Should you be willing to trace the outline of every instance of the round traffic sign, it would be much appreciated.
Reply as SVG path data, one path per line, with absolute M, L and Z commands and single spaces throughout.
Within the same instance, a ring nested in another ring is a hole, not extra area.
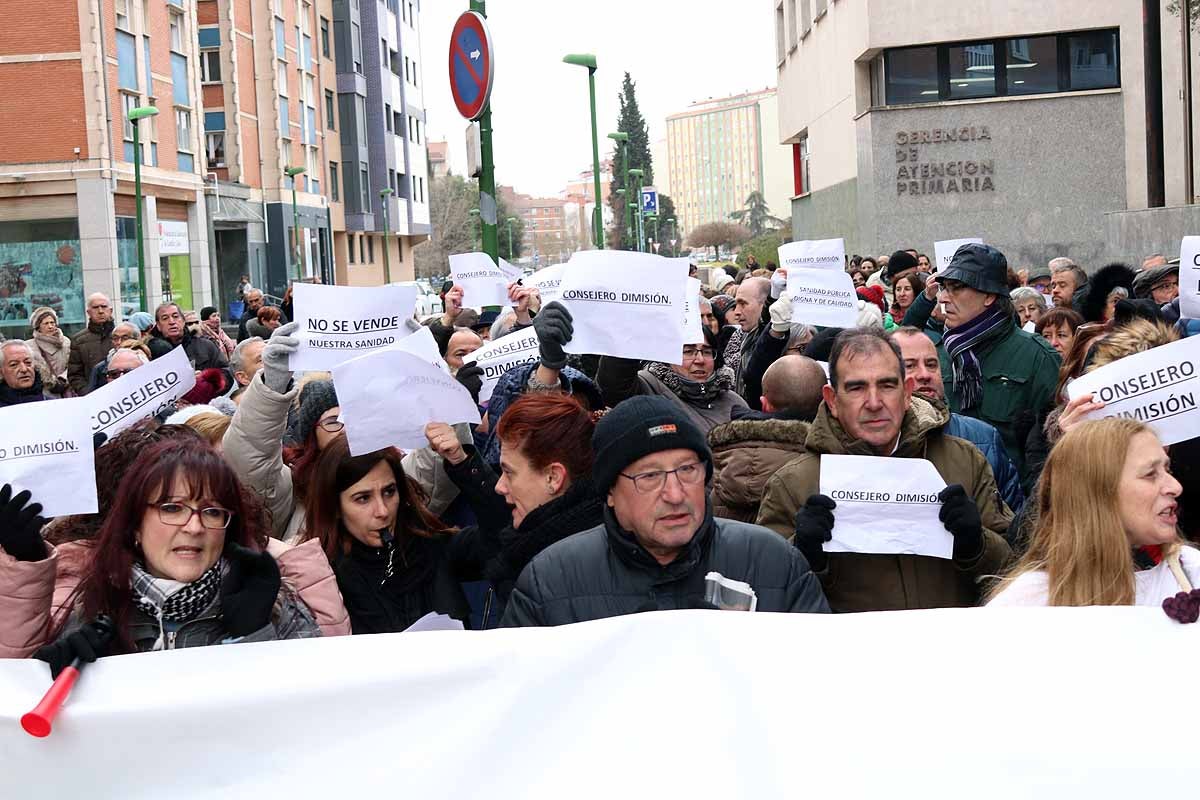
M 461 115 L 470 121 L 479 119 L 487 106 L 494 78 L 494 66 L 492 42 L 485 18 L 477 12 L 469 11 L 463 13 L 456 22 L 452 32 L 449 51 L 449 68 L 451 91 L 457 108 Z

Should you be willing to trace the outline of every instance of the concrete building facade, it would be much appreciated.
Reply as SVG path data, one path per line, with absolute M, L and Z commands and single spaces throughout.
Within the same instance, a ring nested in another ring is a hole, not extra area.
M 730 214 L 743 208 L 749 195 L 754 192 L 761 192 L 774 216 L 787 218 L 790 193 L 790 161 L 788 149 L 776 140 L 777 97 L 775 88 L 692 104 L 687 110 L 668 116 L 666 122 L 667 180 L 681 232 L 685 234 L 699 225 L 712 222 L 728 222 Z
M 200 126 L 200 86 L 195 7 L 186 0 L 139 2 L 128 0 L 81 2 L 9 0 L 0 34 L 0 336 L 27 338 L 29 315 L 38 305 L 54 307 L 68 332 L 84 324 L 84 297 L 99 290 L 112 298 L 119 313 L 128 313 L 143 304 L 152 307 L 168 298 L 195 309 L 213 300 L 203 186 L 203 139 Z M 129 109 L 155 104 L 160 115 L 141 122 L 145 271 L 139 271 L 135 219 L 133 127 L 125 118 Z
M 792 231 L 795 239 L 845 237 L 849 252 L 882 253 L 909 246 L 931 253 L 936 240 L 978 236 L 1005 251 L 1014 267 L 1041 264 L 1064 254 L 1092 267 L 1115 259 L 1137 262 L 1147 253 L 1178 251 L 1180 235 L 1200 229 L 1193 179 L 1200 176 L 1186 145 L 1186 118 L 1199 119 L 1183 102 L 1185 50 L 1178 4 L 1162 0 L 1158 37 L 1147 38 L 1142 0 L 987 3 L 982 0 L 943 0 L 922 6 L 873 0 L 773 0 L 780 98 L 778 137 L 792 148 Z M 1192 79 L 1200 78 L 1200 59 L 1191 58 Z

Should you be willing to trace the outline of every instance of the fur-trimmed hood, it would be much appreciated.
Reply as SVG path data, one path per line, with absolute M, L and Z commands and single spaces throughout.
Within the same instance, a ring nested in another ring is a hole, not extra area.
M 1178 340 L 1181 336 L 1175 329 L 1163 323 L 1155 323 L 1142 319 L 1134 319 L 1101 337 L 1093 346 L 1092 354 L 1087 371 L 1089 372 L 1128 356 L 1143 352 Z
M 1114 263 L 1103 267 L 1090 278 L 1079 305 L 1079 310 L 1087 322 L 1103 322 L 1109 296 L 1114 289 L 1121 287 L 1127 291 L 1129 297 L 1133 297 L 1134 270 L 1126 264 Z

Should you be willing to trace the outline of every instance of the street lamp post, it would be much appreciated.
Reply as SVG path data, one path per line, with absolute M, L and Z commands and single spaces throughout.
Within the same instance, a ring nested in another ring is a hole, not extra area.
M 623 132 L 609 133 L 607 137 L 617 142 L 623 157 L 623 189 L 618 191 L 619 195 L 627 196 L 629 184 L 629 157 L 628 134 Z M 621 244 L 626 244 L 630 240 L 631 218 L 630 209 L 626 205 L 625 214 L 625 239 Z
M 386 187 L 379 192 L 382 201 L 383 211 L 384 232 L 383 241 L 384 269 L 385 284 L 391 284 L 390 267 L 389 240 L 389 215 L 390 197 L 393 193 L 392 187 Z
M 564 63 L 588 68 L 593 157 L 594 205 L 595 211 L 593 217 L 594 240 L 596 249 L 604 249 L 603 232 L 603 217 L 600 211 L 600 168 L 596 103 L 595 76 L 597 65 L 595 56 L 588 54 L 571 54 L 563 58 Z
M 512 259 L 514 255 L 512 233 L 512 225 L 517 219 L 513 217 L 508 217 L 506 221 L 508 230 L 509 255 Z
M 295 259 L 297 274 L 297 280 L 302 280 L 304 276 L 303 263 L 303 250 L 300 243 L 300 232 L 297 201 L 296 178 L 306 171 L 306 167 L 289 167 L 285 169 L 285 174 L 293 180 L 291 189 L 294 221 L 293 234 L 295 245 Z
M 629 175 L 636 179 L 638 188 L 636 195 L 636 201 L 632 203 L 632 207 L 636 209 L 637 225 L 636 239 L 639 251 L 644 252 L 645 247 L 643 217 L 640 206 L 642 193 L 642 179 L 645 171 L 639 168 L 629 169 Z
M 672 257 L 677 257 L 678 253 L 676 244 L 677 238 L 677 227 L 675 218 L 667 218 L 666 223 L 671 226 L 671 245 Z
M 130 111 L 128 116 L 133 129 L 135 187 L 137 252 L 140 309 L 148 310 L 148 298 L 146 281 L 144 243 L 143 208 L 141 170 L 140 119 L 157 115 L 160 111 L 154 106 L 137 107 Z

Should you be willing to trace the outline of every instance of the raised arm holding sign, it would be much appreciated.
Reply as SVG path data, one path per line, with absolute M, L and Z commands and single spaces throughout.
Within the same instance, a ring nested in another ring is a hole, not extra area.
M 852 279 L 844 270 L 845 256 L 844 239 L 838 239 L 792 242 L 779 247 L 781 269 L 786 270 L 787 292 L 792 301 L 792 322 L 812 325 L 851 328 L 857 324 L 857 298 Z
M 95 475 L 90 397 L 63 399 L 52 402 L 19 404 L 0 409 L 0 485 L 11 484 L 13 494 L 29 489 L 33 500 L 43 506 L 42 515 L 48 518 L 62 515 L 95 513 L 98 509 Z
M 414 313 L 417 288 L 406 285 L 392 285 L 377 287 L 357 287 L 331 286 L 297 283 L 294 287 L 295 310 L 299 329 L 296 334 L 300 341 L 300 349 L 291 357 L 290 368 L 294 371 L 327 370 L 353 357 L 394 344 L 409 334 L 406 322 Z

